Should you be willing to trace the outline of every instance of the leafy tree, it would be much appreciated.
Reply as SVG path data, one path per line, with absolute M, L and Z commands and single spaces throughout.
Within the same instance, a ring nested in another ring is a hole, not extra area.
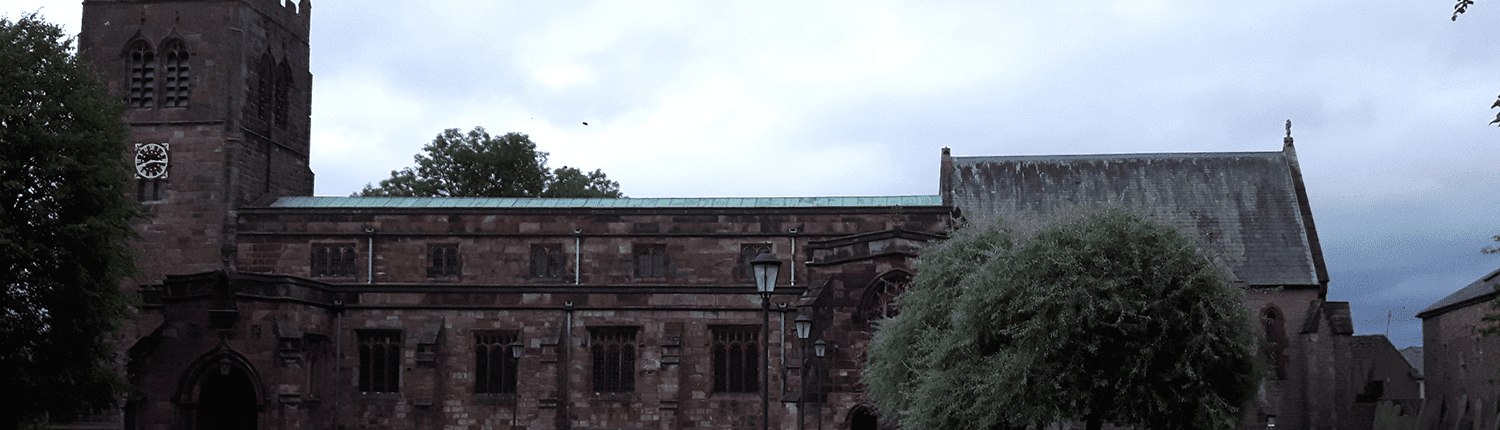
M 1466 12 L 1468 7 L 1474 3 L 1473 0 L 1457 0 L 1451 20 L 1456 21 L 1458 16 Z M 1490 122 L 1490 124 L 1495 124 L 1500 127 L 1500 114 L 1497 114 L 1496 119 Z M 1497 98 L 1496 102 L 1492 104 L 1491 109 L 1500 107 L 1500 98 Z M 1490 250 L 1494 248 L 1486 248 Z
M 0 378 L 0 428 L 15 428 L 21 419 L 63 419 L 112 406 L 122 383 L 112 370 L 116 353 L 109 340 L 129 310 L 119 283 L 136 270 L 126 242 L 135 236 L 127 222 L 140 213 L 138 205 L 128 197 L 131 169 L 123 156 L 129 131 L 121 118 L 125 107 L 120 99 L 110 95 L 102 79 L 75 55 L 71 38 L 65 38 L 61 28 L 32 13 L 13 21 L 0 16 L 0 109 L 0 270 Z
M 927 429 L 1016 428 L 1058 422 L 1086 422 L 1089 429 L 1099 429 L 1103 423 L 1157 429 L 1234 428 L 1243 424 L 1242 406 L 1250 400 L 1264 369 L 1254 351 L 1258 345 L 1240 290 L 1227 284 L 1220 273 L 1177 231 L 1116 209 L 1053 222 L 1027 233 L 1013 224 L 969 225 L 954 232 L 951 238 L 924 250 L 912 285 L 899 299 L 901 314 L 880 322 L 870 347 L 864 379 L 878 408 L 905 428 Z
M 355 196 L 442 197 L 598 197 L 615 198 L 622 197 L 618 183 L 610 180 L 598 169 L 586 174 L 578 169 L 566 166 L 550 171 L 546 165 L 548 153 L 539 151 L 526 134 L 512 132 L 494 138 L 480 126 L 465 134 L 456 129 L 444 130 L 415 157 L 417 166 L 391 172 L 391 178 L 381 181 L 379 187 L 367 186 Z

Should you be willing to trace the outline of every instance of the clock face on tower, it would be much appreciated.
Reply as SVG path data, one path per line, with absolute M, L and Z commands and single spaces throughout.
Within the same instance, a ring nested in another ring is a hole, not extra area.
M 167 177 L 167 168 L 169 143 L 136 143 L 135 167 L 138 178 L 151 179 L 162 179 Z

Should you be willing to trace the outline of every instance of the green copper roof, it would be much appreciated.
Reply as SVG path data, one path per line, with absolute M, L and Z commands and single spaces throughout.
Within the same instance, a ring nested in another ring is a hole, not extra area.
M 468 198 L 446 197 L 283 197 L 272 203 L 270 207 L 289 208 L 771 208 L 794 207 L 879 207 L 902 206 L 941 206 L 941 198 L 936 195 L 914 196 L 803 197 L 715 198 Z

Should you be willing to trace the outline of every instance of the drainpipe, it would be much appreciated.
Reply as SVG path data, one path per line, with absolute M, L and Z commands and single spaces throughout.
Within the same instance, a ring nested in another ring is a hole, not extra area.
M 575 285 L 579 285 L 581 281 L 580 273 L 581 263 L 581 229 L 574 229 L 575 239 L 575 262 L 574 266 L 575 276 Z
M 786 398 L 787 389 L 786 346 L 785 336 L 786 332 L 785 319 L 787 307 L 787 303 L 779 303 L 778 305 L 780 332 L 779 336 L 781 337 L 779 344 L 780 354 L 779 358 L 781 373 L 781 393 L 780 398 Z
M 797 243 L 795 235 L 798 233 L 798 229 L 794 228 L 789 230 L 791 237 L 791 265 L 789 286 L 795 287 L 796 263 L 797 256 L 796 249 L 796 245 Z
M 374 227 L 367 227 L 363 230 L 368 234 L 367 241 L 367 284 L 373 284 L 373 257 L 374 253 L 373 242 L 373 238 L 376 231 Z
M 573 363 L 572 357 L 573 341 L 572 335 L 574 302 L 565 302 L 566 315 L 563 330 L 563 337 L 560 341 L 564 354 L 562 366 L 563 385 L 560 399 L 563 403 L 563 415 L 558 427 L 563 430 L 571 430 L 572 407 L 571 394 L 571 368 Z
M 339 425 L 340 411 L 340 402 L 342 393 L 342 389 L 345 384 L 341 379 L 343 373 L 338 370 L 342 364 L 342 312 L 342 300 L 334 300 L 336 324 L 335 345 L 334 376 L 333 410 L 332 418 L 333 422 L 329 429 L 337 429 L 342 427 Z

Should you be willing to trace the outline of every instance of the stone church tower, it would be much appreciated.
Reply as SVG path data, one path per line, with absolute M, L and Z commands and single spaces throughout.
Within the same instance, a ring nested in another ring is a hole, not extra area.
M 277 0 L 192 1 L 85 0 L 79 46 L 82 57 L 96 67 L 113 91 L 129 101 L 125 118 L 134 132 L 126 155 L 136 164 L 137 198 L 147 206 L 150 216 L 136 224 L 142 239 L 137 246 L 142 276 L 130 284 L 141 285 L 159 284 L 168 273 L 190 273 L 233 267 L 236 209 L 273 201 L 276 197 L 312 195 L 314 177 L 308 166 L 311 100 L 309 62 L 309 1 L 283 3 Z

